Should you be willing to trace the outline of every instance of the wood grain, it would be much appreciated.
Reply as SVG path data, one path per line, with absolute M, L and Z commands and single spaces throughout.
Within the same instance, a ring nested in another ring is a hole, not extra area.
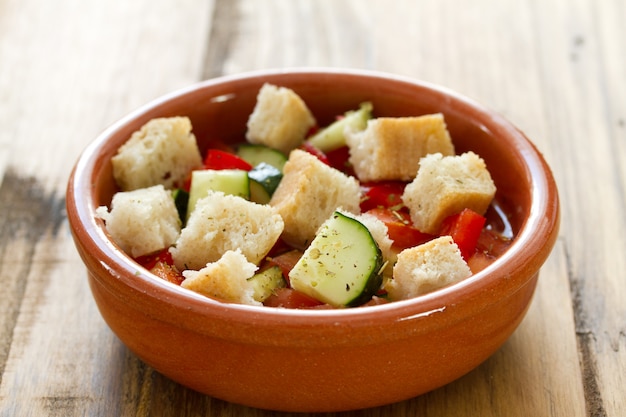
M 490 359 L 464 377 L 440 389 L 408 401 L 374 409 L 328 415 L 359 416 L 626 416 L 626 283 L 622 272 L 626 270 L 626 69 L 626 6 L 622 0 L 556 0 L 519 2 L 436 0 L 317 0 L 181 0 L 87 1 L 0 0 L 0 403 L 0 416 L 69 416 L 88 415 L 267 416 L 276 414 L 229 404 L 180 387 L 142 363 L 117 340 L 100 317 L 90 295 L 83 266 L 74 249 L 64 213 L 64 187 L 72 165 L 84 147 L 114 120 L 149 100 L 203 78 L 265 68 L 304 66 L 352 67 L 394 72 L 450 87 L 502 113 L 522 129 L 545 155 L 557 178 L 562 204 L 562 224 L 559 241 L 541 273 L 538 290 L 526 318 L 510 340 Z

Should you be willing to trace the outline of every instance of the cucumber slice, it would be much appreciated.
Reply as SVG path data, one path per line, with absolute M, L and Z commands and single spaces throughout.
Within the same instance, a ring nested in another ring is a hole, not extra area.
M 271 197 L 282 179 L 283 175 L 279 169 L 271 165 L 264 162 L 261 162 L 248 172 L 248 176 L 250 180 L 250 200 L 257 203 L 266 204 L 270 201 Z
M 190 215 L 193 211 L 198 200 L 206 196 L 209 191 L 220 191 L 226 194 L 234 195 L 249 199 L 250 195 L 250 191 L 248 174 L 245 170 L 229 169 L 224 170 L 197 170 L 192 172 L 191 184 L 186 218 L 188 219 Z
M 383 258 L 379 248 L 369 231 L 362 223 L 339 212 L 335 212 L 322 226 L 308 248 L 289 274 L 290 282 L 293 288 L 332 306 L 338 307 L 359 305 L 369 300 L 379 289 L 382 283 L 382 274 Z
M 283 167 L 288 158 L 285 154 L 275 149 L 263 145 L 251 144 L 245 144 L 238 145 L 236 154 L 254 167 L 263 162 L 273 166 L 280 170 L 282 172 Z
M 248 280 L 254 290 L 253 297 L 256 301 L 261 302 L 265 301 L 268 297 L 272 295 L 275 290 L 286 286 L 286 282 L 282 274 L 282 270 L 277 266 L 272 266 L 272 267 L 257 273 Z
M 310 144 L 323 152 L 329 152 L 342 147 L 346 145 L 344 133 L 345 128 L 349 126 L 353 129 L 358 130 L 362 130 L 366 128 L 368 120 L 372 118 L 372 114 L 373 106 L 371 102 L 365 102 L 361 104 L 359 109 L 346 112 L 343 118 L 336 121 L 325 128 L 319 131 L 308 140 Z
M 186 215 L 189 201 L 189 193 L 182 189 L 176 189 L 172 191 L 172 195 L 180 218 L 182 223 L 184 223 L 186 219 Z

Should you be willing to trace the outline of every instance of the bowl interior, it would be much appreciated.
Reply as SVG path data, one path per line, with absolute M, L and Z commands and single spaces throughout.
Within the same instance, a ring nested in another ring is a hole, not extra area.
M 518 138 L 511 137 L 512 125 L 465 98 L 443 89 L 398 78 L 393 79 L 373 74 L 352 74 L 327 72 L 313 73 L 304 71 L 287 73 L 280 72 L 213 80 L 163 98 L 131 115 L 112 128 L 108 142 L 104 145 L 102 158 L 92 175 L 96 183 L 93 196 L 95 205 L 109 204 L 116 189 L 112 177 L 109 161 L 121 144 L 135 131 L 151 118 L 185 115 L 190 117 L 202 153 L 209 148 L 212 140 L 236 144 L 244 140 L 247 120 L 254 107 L 258 91 L 265 81 L 294 89 L 303 99 L 315 116 L 320 126 L 328 125 L 338 115 L 355 108 L 363 101 L 373 101 L 374 116 L 412 116 L 439 112 L 443 113 L 458 154 L 472 149 L 484 159 L 497 187 L 497 199 L 507 213 L 514 232 L 518 232 L 529 215 L 531 203 L 531 173 L 518 149 L 527 146 L 520 132 Z

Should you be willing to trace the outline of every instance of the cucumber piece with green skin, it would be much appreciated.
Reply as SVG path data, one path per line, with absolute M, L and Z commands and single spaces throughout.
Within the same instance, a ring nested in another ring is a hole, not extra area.
M 350 126 L 350 128 L 358 131 L 366 128 L 368 120 L 372 118 L 372 114 L 373 106 L 371 102 L 365 102 L 361 104 L 359 109 L 346 112 L 344 117 L 334 122 L 325 128 L 319 131 L 308 139 L 309 143 L 323 152 L 330 152 L 346 145 L 344 133 L 346 127 Z
M 238 196 L 249 199 L 250 195 L 250 191 L 248 175 L 247 171 L 235 169 L 226 169 L 224 170 L 197 170 L 192 172 L 190 191 L 186 218 L 188 219 L 193 211 L 198 200 L 206 196 L 209 191 L 220 191 L 226 194 Z
M 280 151 L 264 145 L 254 144 L 249 144 L 241 144 L 237 147 L 236 154 L 244 160 L 254 167 L 263 162 L 273 166 L 282 171 L 284 165 L 288 159 L 286 155 Z
M 336 307 L 345 307 L 356 306 L 368 301 L 379 289 L 382 283 L 383 258 L 381 251 L 366 226 L 355 219 L 336 211 L 321 227 L 314 239 L 288 275 L 292 287 L 318 300 Z
M 172 191 L 172 196 L 174 200 L 181 222 L 185 223 L 189 199 L 189 193 L 182 189 L 176 189 Z
M 260 204 L 266 204 L 270 201 L 271 197 L 282 179 L 283 175 L 279 169 L 271 165 L 264 162 L 261 162 L 247 173 L 250 180 L 250 200 Z
M 276 289 L 286 287 L 286 282 L 282 274 L 281 268 L 277 266 L 273 266 L 269 268 L 257 273 L 248 280 L 253 289 L 253 298 L 257 301 L 262 303 L 273 294 Z

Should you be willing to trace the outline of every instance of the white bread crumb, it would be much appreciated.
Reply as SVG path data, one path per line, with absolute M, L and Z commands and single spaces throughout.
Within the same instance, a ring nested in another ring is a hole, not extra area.
M 340 207 L 347 211 L 355 213 L 360 213 L 360 187 L 358 182 L 353 178 L 323 163 L 316 157 L 304 151 L 297 149 L 290 153 L 289 158 L 283 169 L 283 179 L 274 193 L 269 204 L 275 208 L 284 220 L 285 226 L 282 237 L 288 244 L 298 248 L 305 248 L 313 239 L 318 229 L 325 220 L 329 218 L 336 209 Z
M 175 265 L 179 270 L 192 269 L 196 270 L 202 268 L 209 262 L 214 262 L 221 258 L 223 254 L 230 250 L 240 249 L 249 262 L 258 264 L 269 251 L 277 240 L 283 230 L 283 221 L 279 214 L 272 207 L 255 203 L 233 195 L 227 195 L 221 192 L 209 191 L 208 195 L 197 202 L 195 208 L 171 251 Z
M 445 218 L 461 211 L 465 208 L 469 208 L 482 215 L 486 211 L 496 192 L 496 188 L 484 161 L 472 151 L 456 156 L 443 156 L 439 154 L 428 155 L 421 159 L 419 170 L 415 179 L 407 185 L 401 199 L 409 209 L 412 221 L 419 230 L 425 233 L 436 234 Z
M 447 156 L 456 153 L 442 114 L 441 113 L 414 117 L 382 117 L 369 120 L 366 129 L 358 132 L 346 131 L 346 142 L 350 149 L 349 161 L 352 165 L 357 176 L 362 181 L 399 180 L 409 181 L 414 178 L 418 170 L 420 157 L 437 152 Z
M 258 93 L 256 105 L 248 120 L 246 137 L 249 142 L 255 144 L 262 144 L 281 151 L 286 154 L 302 144 L 308 131 L 316 122 L 314 117 L 302 99 L 291 89 L 284 87 L 279 87 L 265 83 Z
M 161 185 L 130 191 L 116 193 L 113 197 L 110 212 L 105 206 L 97 208 L 97 215 L 105 221 L 107 231 L 115 242 L 127 253 L 133 257 L 149 254 L 168 247 L 174 243 L 179 236 L 181 224 L 177 210 L 170 192 Z
M 215 262 L 209 263 L 203 268 L 198 271 L 188 270 L 182 272 L 185 279 L 181 284 L 182 287 L 196 292 L 206 296 L 228 302 L 253 305 L 262 305 L 253 298 L 254 291 L 248 280 L 252 277 L 257 269 L 257 266 L 247 261 L 246 257 L 242 254 L 240 250 L 225 252 L 221 258 Z
M 443 236 L 420 245 L 401 251 L 393 270 L 393 279 L 387 280 L 384 286 L 392 300 L 398 300 L 407 299 L 422 295 L 464 279 L 470 276 L 471 272 L 467 264 L 462 257 L 459 249 L 450 236 Z
M 127 191 L 161 184 L 170 189 L 181 184 L 190 171 L 201 166 L 202 160 L 196 141 L 195 135 L 191 132 L 191 121 L 186 117 L 171 117 L 169 118 L 156 118 L 151 120 L 131 135 L 130 139 L 120 147 L 117 154 L 111 159 L 114 177 L 118 185 L 123 191 Z

